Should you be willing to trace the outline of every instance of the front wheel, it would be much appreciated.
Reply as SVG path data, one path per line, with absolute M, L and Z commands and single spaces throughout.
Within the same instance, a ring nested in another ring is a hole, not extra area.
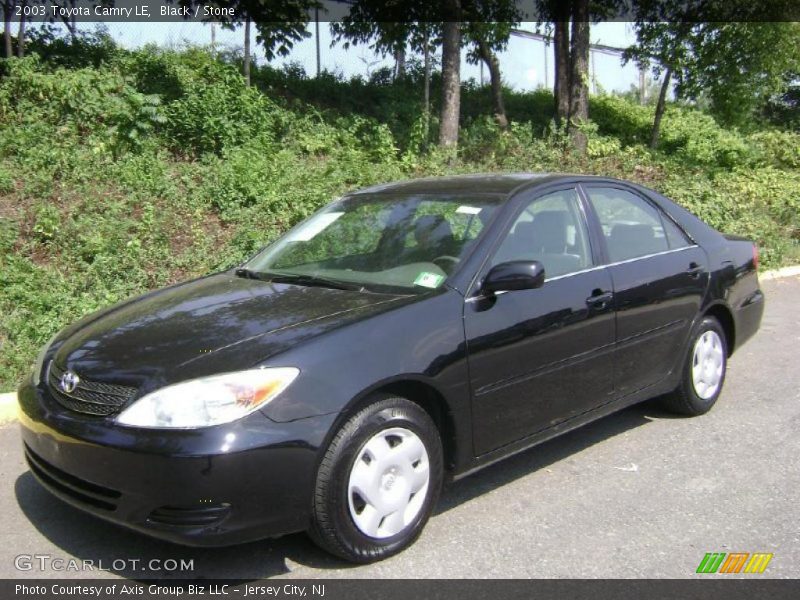
M 695 416 L 708 412 L 716 402 L 721 392 L 725 379 L 727 364 L 727 347 L 725 334 L 717 318 L 708 316 L 703 318 L 694 330 L 691 344 L 683 367 L 681 383 L 673 392 L 664 398 L 666 408 L 679 414 Z
M 331 442 L 318 469 L 315 494 L 313 499 L 311 536 L 322 548 L 350 561 L 364 563 L 382 559 L 402 551 L 417 538 L 433 510 L 441 488 L 443 475 L 443 456 L 438 430 L 428 414 L 418 405 L 404 398 L 382 396 L 343 424 Z

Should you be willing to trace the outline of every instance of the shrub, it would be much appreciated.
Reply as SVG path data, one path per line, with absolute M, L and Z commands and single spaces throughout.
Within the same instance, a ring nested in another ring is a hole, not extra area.
M 761 158 L 767 164 L 778 168 L 791 169 L 800 169 L 800 133 L 776 130 L 768 130 L 751 134 L 748 139 L 755 147 Z
M 254 137 L 275 138 L 273 113 L 278 109 L 270 100 L 253 88 L 246 87 L 240 75 L 231 66 L 222 71 L 204 64 L 200 70 L 208 73 L 210 81 L 191 81 L 185 85 L 184 95 L 167 106 L 166 112 L 168 121 L 167 134 L 174 149 L 179 152 L 198 155 L 209 152 L 219 154 L 226 148 L 237 146 Z

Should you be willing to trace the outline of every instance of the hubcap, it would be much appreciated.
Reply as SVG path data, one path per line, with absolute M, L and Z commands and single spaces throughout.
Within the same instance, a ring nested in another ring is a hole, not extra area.
M 722 379 L 724 366 L 724 353 L 722 341 L 715 331 L 709 330 L 702 334 L 695 344 L 693 352 L 692 374 L 694 391 L 701 399 L 708 400 L 718 391 Z
M 430 476 L 428 454 L 424 444 L 416 434 L 406 428 L 391 428 L 380 432 L 369 439 L 359 452 L 350 473 L 348 487 L 348 498 L 350 514 L 358 529 L 366 535 L 375 538 L 385 538 L 395 535 L 411 524 L 420 512 L 426 497 Z

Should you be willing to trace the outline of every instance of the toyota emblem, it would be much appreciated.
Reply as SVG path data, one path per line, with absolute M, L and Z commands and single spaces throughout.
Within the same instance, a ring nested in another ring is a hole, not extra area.
M 66 371 L 62 376 L 60 380 L 60 387 L 65 393 L 69 393 L 73 392 L 79 383 L 80 379 L 77 374 L 71 371 Z

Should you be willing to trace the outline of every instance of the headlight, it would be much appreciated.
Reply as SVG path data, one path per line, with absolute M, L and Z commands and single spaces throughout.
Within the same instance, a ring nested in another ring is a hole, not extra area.
M 116 417 L 116 422 L 123 425 L 150 428 L 193 428 L 210 426 L 230 422 L 245 416 L 265 405 L 286 389 L 299 373 L 299 369 L 290 367 L 256 369 L 201 378 L 165 387 L 149 394 L 136 401 Z
M 35 362 L 32 374 L 32 382 L 35 387 L 41 382 L 43 375 L 42 370 L 43 372 L 44 363 L 47 353 L 52 343 L 59 333 L 55 333 L 42 348 Z

